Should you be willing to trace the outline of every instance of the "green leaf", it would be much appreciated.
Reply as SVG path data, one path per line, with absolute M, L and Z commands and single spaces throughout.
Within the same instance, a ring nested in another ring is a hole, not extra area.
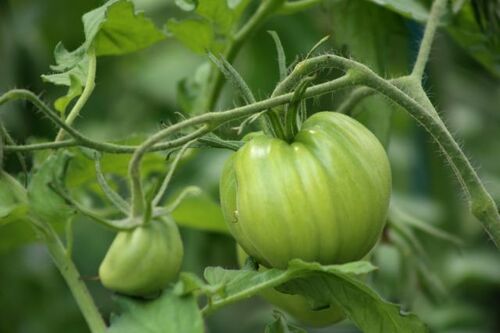
M 17 180 L 5 172 L 0 170 L 0 254 L 20 245 L 30 242 L 36 239 L 36 235 L 27 216 L 28 210 L 28 200 L 26 190 Z
M 54 56 L 56 64 L 49 67 L 57 73 L 43 75 L 41 76 L 44 81 L 59 85 L 64 85 L 70 87 L 72 84 L 71 78 L 78 81 L 81 87 L 85 82 L 88 69 L 88 58 L 86 55 L 86 49 L 82 46 L 71 52 L 67 51 L 63 44 L 59 41 L 54 50 Z
M 68 153 L 62 151 L 51 155 L 40 165 L 39 169 L 35 171 L 28 188 L 28 196 L 31 210 L 34 215 L 46 222 L 57 226 L 66 223 L 75 213 L 73 209 L 67 205 L 64 199 L 54 192 L 50 185 L 54 186 L 63 187 L 67 168 L 71 157 Z
M 183 44 L 195 52 L 202 54 L 209 52 L 218 55 L 224 48 L 226 43 L 231 36 L 234 28 L 237 24 L 243 12 L 249 3 L 249 0 L 232 1 L 222 0 L 198 0 L 195 10 L 197 17 L 179 21 L 171 19 L 166 23 L 167 29 Z M 193 7 L 193 1 L 187 1 L 177 1 L 177 5 L 184 9 L 191 10 Z
M 427 332 L 428 330 L 424 324 L 413 314 L 407 314 L 403 313 L 398 305 L 384 301 L 378 294 L 363 283 L 348 274 L 338 271 L 332 271 L 332 274 L 314 274 L 305 278 L 301 278 L 293 280 L 278 288 L 279 291 L 295 294 L 299 293 L 313 299 L 317 302 L 330 301 L 334 301 L 341 306 L 345 313 L 355 324 L 359 328 L 366 333 L 375 333 L 382 332 L 387 333 L 410 332 L 414 333 L 419 332 Z
M 273 322 L 266 326 L 265 331 L 265 333 L 307 333 L 305 330 L 293 325 L 288 324 L 285 318 L 280 312 L 276 311 L 275 311 L 273 315 L 275 319 Z
M 210 196 L 201 191 L 196 194 L 191 195 L 185 198 L 177 208 L 173 211 L 172 216 L 176 222 L 181 226 L 208 231 L 223 233 L 227 234 L 228 230 L 220 207 Z
M 172 33 L 177 39 L 187 47 L 196 53 L 203 54 L 210 50 L 216 52 L 220 52 L 222 48 L 221 44 L 216 42 L 214 32 L 211 26 L 207 21 L 191 19 L 187 20 L 179 21 L 175 19 L 170 19 L 166 24 L 168 31 Z
M 156 28 L 153 22 L 141 13 L 135 13 L 133 4 L 126 0 L 112 0 L 99 7 L 83 15 L 82 19 L 84 27 L 85 40 L 81 46 L 70 52 L 66 50 L 62 43 L 58 43 L 55 48 L 54 53 L 56 64 L 50 67 L 56 74 L 42 75 L 43 80 L 59 85 L 71 86 L 71 74 L 79 81 L 80 85 L 84 85 L 87 71 L 88 59 L 87 53 L 92 47 L 95 51 L 96 56 L 109 55 L 118 55 L 133 52 L 147 47 L 165 38 L 165 34 Z
M 132 2 L 124 0 L 113 0 L 108 2 L 104 5 L 87 13 L 82 17 L 86 39 L 85 44 L 87 48 L 94 47 L 97 56 L 108 55 L 118 55 L 133 52 L 147 47 L 165 38 L 165 34 L 156 28 L 153 22 L 142 13 L 136 13 Z
M 170 289 L 165 291 L 159 298 L 152 301 L 135 299 L 124 297 L 117 297 L 117 301 L 122 309 L 121 315 L 111 317 L 111 325 L 107 332 L 112 333 L 135 333 L 139 332 L 158 333 L 182 332 L 191 333 L 200 333 L 204 332 L 204 324 L 195 298 L 189 295 L 179 296 Z
M 203 109 L 206 103 L 205 98 L 210 77 L 210 64 L 206 62 L 198 67 L 194 75 L 180 81 L 177 88 L 177 100 L 184 112 L 190 114 L 199 114 L 207 111 Z
M 0 226 L 21 219 L 26 215 L 28 208 L 28 200 L 26 190 L 17 180 L 8 174 L 1 170 L 0 171 Z
M 64 114 L 69 103 L 75 98 L 81 95 L 83 88 L 80 80 L 73 74 L 69 74 L 70 82 L 71 82 L 66 95 L 59 98 L 54 102 L 54 106 L 56 110 Z
M 153 22 L 141 13 L 135 13 L 133 3 L 126 0 L 112 0 L 99 7 L 83 15 L 82 19 L 84 27 L 85 39 L 84 43 L 72 52 L 67 51 L 61 42 L 56 45 L 54 52 L 56 65 L 50 66 L 54 73 L 41 76 L 44 81 L 69 87 L 67 94 L 55 100 L 55 108 L 63 114 L 70 101 L 80 95 L 85 84 L 88 68 L 89 58 L 88 51 L 93 48 L 96 56 L 109 55 L 120 55 L 136 51 L 147 47 L 165 38 L 165 34 L 156 28 Z
M 355 277 L 355 275 L 364 275 L 375 269 L 370 263 L 362 261 L 338 265 L 321 266 L 317 263 L 308 263 L 295 259 L 290 262 L 287 270 L 270 269 L 263 271 L 241 270 L 226 270 L 219 267 L 210 267 L 205 270 L 205 277 L 210 285 L 219 285 L 223 292 L 211 296 L 210 307 L 216 308 L 222 304 L 252 296 L 268 288 L 277 287 L 279 291 L 294 294 L 301 294 L 312 300 L 314 304 L 338 304 L 355 324 L 364 332 L 428 332 L 426 327 L 414 314 L 403 314 L 397 305 L 385 301 L 372 289 Z
M 427 8 L 423 2 L 418 0 L 367 0 L 373 3 L 384 7 L 401 15 L 414 20 L 422 22 L 426 22 L 429 12 Z M 385 26 L 387 24 L 384 22 Z

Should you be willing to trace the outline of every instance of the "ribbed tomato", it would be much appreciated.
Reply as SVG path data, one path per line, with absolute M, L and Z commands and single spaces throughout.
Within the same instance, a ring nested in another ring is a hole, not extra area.
M 153 220 L 148 224 L 129 231 L 122 231 L 117 234 L 99 268 L 99 274 L 102 284 L 109 289 L 128 295 L 139 296 L 147 296 L 160 291 L 176 278 L 181 266 L 183 255 L 183 246 L 177 226 L 171 220 Z
M 289 261 L 295 258 L 327 264 L 343 263 L 360 259 L 368 253 L 378 240 L 385 223 L 391 191 L 391 175 L 389 162 L 384 149 L 375 136 L 359 122 L 345 115 L 331 112 L 321 112 L 313 115 L 304 122 L 299 132 L 291 143 L 263 135 L 255 136 L 249 141 L 226 162 L 220 184 L 220 193 L 223 212 L 230 231 L 244 250 L 262 264 L 268 267 L 286 268 Z

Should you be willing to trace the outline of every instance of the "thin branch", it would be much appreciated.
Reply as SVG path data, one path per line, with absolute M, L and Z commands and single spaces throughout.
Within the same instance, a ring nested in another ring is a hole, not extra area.
M 95 169 L 98 183 L 101 189 L 107 197 L 115 206 L 118 209 L 124 214 L 128 214 L 130 208 L 128 203 L 116 192 L 110 187 L 102 171 L 100 160 L 100 156 L 94 156 L 95 165 Z
M 78 116 L 81 110 L 84 106 L 88 100 L 92 93 L 95 86 L 96 62 L 96 58 L 95 51 L 92 47 L 88 52 L 89 60 L 88 71 L 84 89 L 82 93 L 73 107 L 65 120 L 67 125 L 71 126 L 74 121 Z M 62 141 L 65 133 L 63 129 L 60 129 L 54 141 L 57 142 Z
M 432 6 L 427 22 L 424 34 L 417 57 L 416 61 L 413 68 L 411 75 L 420 81 L 421 81 L 423 76 L 426 65 L 428 61 L 431 49 L 435 34 L 441 18 L 445 11 L 448 0 L 435 0 Z
M 53 261 L 68 285 L 92 333 L 105 333 L 107 329 L 106 325 L 92 297 L 78 271 L 70 257 L 68 256 L 65 248 L 54 229 L 49 225 L 44 225 L 42 234 L 45 238 L 48 249 Z M 36 220 L 35 224 L 39 225 L 42 223 Z
M 158 205 L 164 196 L 170 182 L 180 160 L 184 154 L 185 152 L 194 141 L 189 141 L 189 142 L 182 146 L 182 147 L 178 154 L 175 158 L 171 165 L 169 170 L 166 175 L 161 185 L 152 202 L 152 206 L 154 207 L 158 206 Z

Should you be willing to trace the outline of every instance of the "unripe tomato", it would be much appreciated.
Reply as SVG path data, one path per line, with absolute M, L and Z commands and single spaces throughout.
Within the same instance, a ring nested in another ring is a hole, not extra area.
M 286 268 L 289 261 L 295 258 L 327 264 L 338 264 L 361 259 L 377 242 L 385 223 L 391 191 L 391 175 L 389 162 L 384 149 L 375 136 L 359 122 L 345 115 L 331 112 L 321 112 L 315 114 L 305 121 L 292 143 L 263 135 L 253 137 L 226 162 L 220 184 L 221 203 L 225 219 L 232 234 L 243 249 L 260 263 L 268 267 Z
M 177 226 L 171 220 L 153 220 L 147 224 L 129 231 L 122 231 L 117 234 L 99 268 L 99 274 L 102 284 L 109 289 L 128 295 L 139 296 L 147 296 L 162 290 L 177 277 L 182 263 L 183 251 L 182 241 Z
M 325 327 L 333 324 L 345 319 L 345 314 L 339 306 L 335 305 L 331 305 L 325 309 L 317 310 L 312 310 L 310 304 L 304 296 L 300 295 L 294 295 L 282 293 L 273 288 L 268 288 L 258 294 L 260 296 L 270 303 L 291 315 L 293 317 L 298 321 L 309 326 L 318 327 Z M 248 256 L 239 245 L 237 247 L 237 255 L 240 266 L 243 266 Z M 267 268 L 260 266 L 258 270 L 264 270 Z

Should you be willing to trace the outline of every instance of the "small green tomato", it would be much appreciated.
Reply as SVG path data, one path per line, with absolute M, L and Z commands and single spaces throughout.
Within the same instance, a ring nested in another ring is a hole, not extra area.
M 109 289 L 123 294 L 135 296 L 149 296 L 162 290 L 171 282 L 175 280 L 180 270 L 183 256 L 183 246 L 177 226 L 171 220 L 152 220 L 148 224 L 136 228 L 130 231 L 122 231 L 117 234 L 99 268 L 99 274 L 102 284 Z

